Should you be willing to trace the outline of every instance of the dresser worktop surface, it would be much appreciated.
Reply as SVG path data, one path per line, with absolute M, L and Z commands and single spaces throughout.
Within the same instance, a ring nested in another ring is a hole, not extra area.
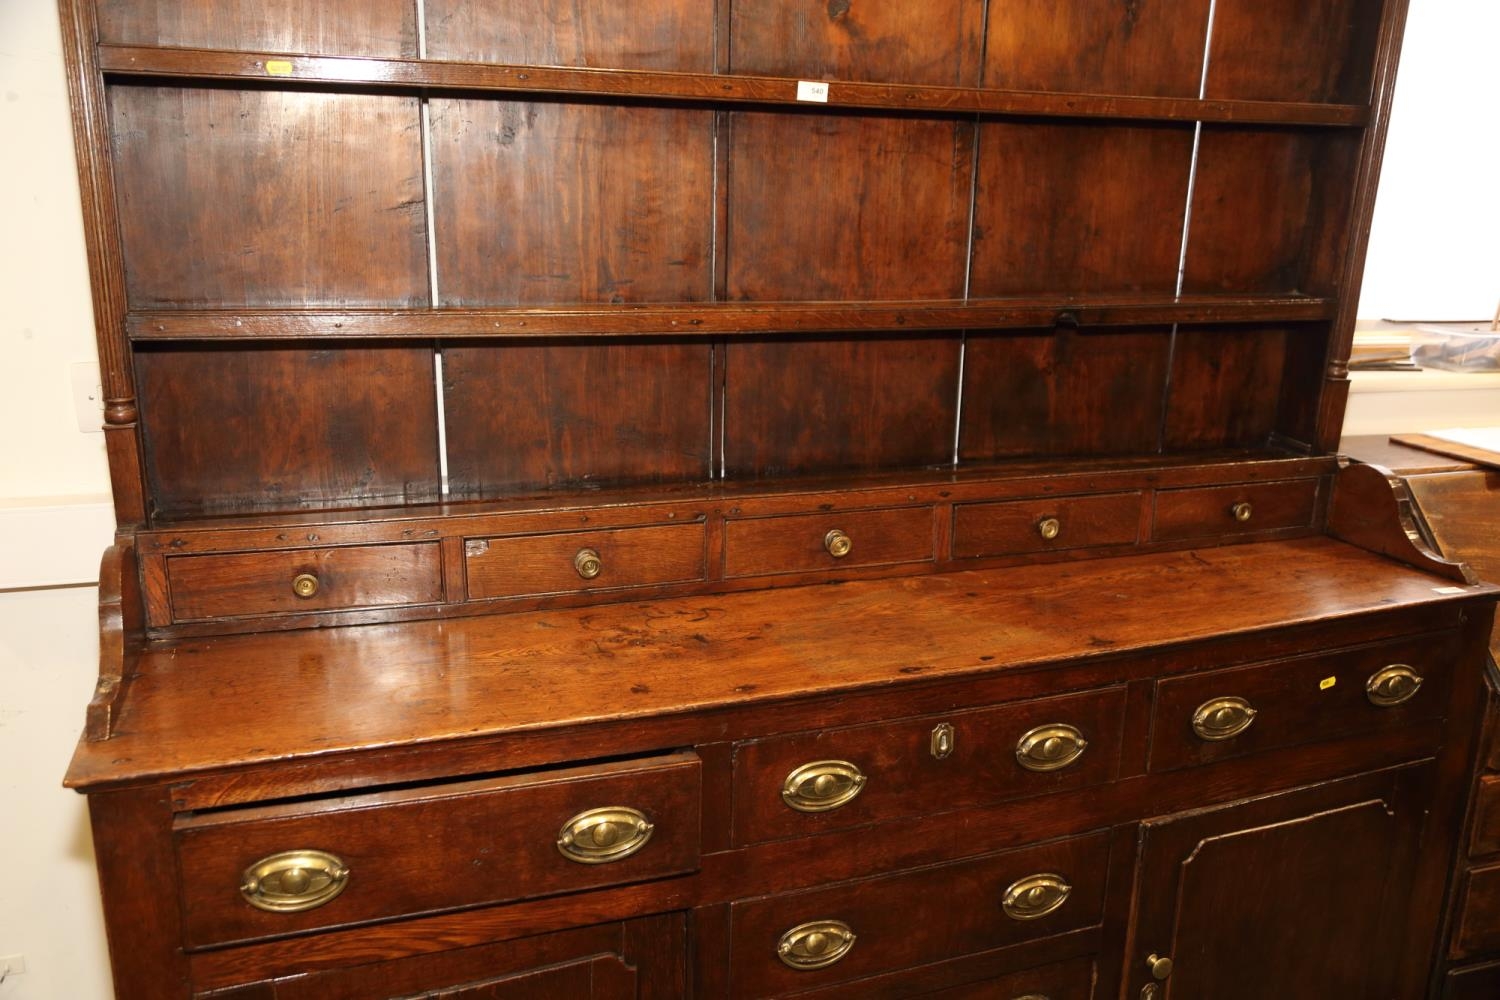
M 128 664 L 132 677 L 115 738 L 80 745 L 67 781 L 73 787 L 105 786 L 344 754 L 740 708 L 807 697 L 1007 674 L 1050 663 L 1092 664 L 1126 653 L 1341 619 L 1494 595 L 1490 585 L 1459 586 L 1326 537 L 1309 538 L 1107 559 L 517 614 L 200 639 L 148 647 Z

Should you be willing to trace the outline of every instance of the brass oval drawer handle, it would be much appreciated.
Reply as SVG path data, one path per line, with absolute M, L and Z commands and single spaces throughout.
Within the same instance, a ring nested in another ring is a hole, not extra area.
M 1393 707 L 1404 703 L 1415 697 L 1423 682 L 1423 677 L 1407 664 L 1391 664 L 1373 674 L 1368 681 L 1366 687 L 1367 697 L 1372 704 L 1381 707 Z
M 1212 742 L 1226 740 L 1242 733 L 1249 728 L 1258 713 L 1245 699 L 1237 697 L 1221 697 L 1206 702 L 1199 706 L 1192 718 L 1192 730 L 1201 739 Z
M 821 760 L 804 764 L 789 773 L 783 783 L 782 798 L 789 807 L 800 812 L 813 813 L 830 811 L 842 807 L 858 796 L 867 782 L 867 776 L 853 763 L 840 760 Z
M 292 590 L 298 598 L 307 599 L 311 598 L 317 594 L 320 588 L 320 581 L 316 575 L 309 573 L 303 573 L 296 576 L 292 582 Z
M 246 901 L 255 908 L 274 913 L 294 913 L 310 910 L 326 904 L 339 895 L 347 885 L 350 871 L 341 859 L 330 853 L 317 850 L 301 850 L 280 852 L 263 858 L 245 870 L 240 890 Z
M 1234 504 L 1230 509 L 1231 514 L 1237 522 L 1244 523 L 1250 521 L 1253 515 L 1253 506 L 1248 502 L 1242 501 Z
M 1059 519 L 1055 517 L 1047 517 L 1038 522 L 1037 529 L 1042 539 L 1050 541 L 1055 539 L 1060 535 L 1061 529 L 1061 523 Z
M 847 955 L 856 941 L 856 936 L 848 924 L 836 920 L 815 920 L 793 927 L 782 935 L 777 946 L 777 955 L 783 963 L 795 970 L 804 971 L 819 969 L 835 964 Z
M 847 556 L 852 550 L 852 539 L 843 531 L 839 529 L 832 529 L 824 536 L 824 546 L 829 555 L 836 559 L 841 559 Z
M 1079 759 L 1089 745 L 1081 731 L 1072 726 L 1061 724 L 1038 726 L 1024 734 L 1017 744 L 1015 754 L 1021 767 L 1034 772 L 1050 772 L 1068 767 Z
M 590 548 L 584 548 L 575 555 L 574 566 L 577 573 L 583 580 L 591 580 L 599 576 L 602 570 L 602 562 L 597 551 Z
M 603 864 L 625 859 L 641 850 L 651 838 L 655 827 L 641 811 L 629 807 L 616 806 L 591 809 L 578 814 L 566 822 L 558 833 L 557 848 L 567 860 L 585 864 Z
M 1031 920 L 1038 919 L 1058 910 L 1070 896 L 1072 888 L 1060 875 L 1044 873 L 1026 877 L 1013 883 L 1006 889 L 1002 899 L 1002 909 L 1009 918 L 1016 920 Z

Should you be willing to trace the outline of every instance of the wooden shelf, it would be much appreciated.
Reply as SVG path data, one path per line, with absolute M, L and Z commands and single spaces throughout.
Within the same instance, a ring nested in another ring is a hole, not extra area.
M 975 301 L 704 303 L 649 305 L 594 305 L 541 308 L 353 310 L 160 310 L 131 312 L 125 326 L 134 341 L 480 338 L 729 336 L 766 334 L 1050 327 L 1066 312 L 1082 326 L 1115 326 L 1189 323 L 1325 321 L 1333 317 L 1336 303 L 1330 298 L 1302 296 L 1205 296 L 1162 297 L 1057 297 Z
M 277 86 L 306 85 L 574 95 L 617 99 L 904 111 L 931 114 L 964 114 L 1218 122 L 1310 126 L 1361 127 L 1369 122 L 1369 109 L 1362 105 L 1059 93 L 864 82 L 829 81 L 827 103 L 798 101 L 798 79 L 788 77 L 511 65 L 433 60 L 320 56 L 223 50 L 105 45 L 98 46 L 99 64 L 106 75 L 168 78 L 176 80 L 252 80 Z

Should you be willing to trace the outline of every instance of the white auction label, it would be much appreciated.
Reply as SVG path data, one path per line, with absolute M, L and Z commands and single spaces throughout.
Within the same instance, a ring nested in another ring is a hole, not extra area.
M 827 103 L 829 95 L 829 84 L 825 82 L 799 81 L 797 87 L 797 101 Z

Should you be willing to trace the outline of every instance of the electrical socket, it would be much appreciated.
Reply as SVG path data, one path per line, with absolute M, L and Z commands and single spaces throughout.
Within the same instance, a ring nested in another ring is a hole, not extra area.
M 13 976 L 24 974 L 26 970 L 24 956 L 20 954 L 0 956 L 0 983 Z

